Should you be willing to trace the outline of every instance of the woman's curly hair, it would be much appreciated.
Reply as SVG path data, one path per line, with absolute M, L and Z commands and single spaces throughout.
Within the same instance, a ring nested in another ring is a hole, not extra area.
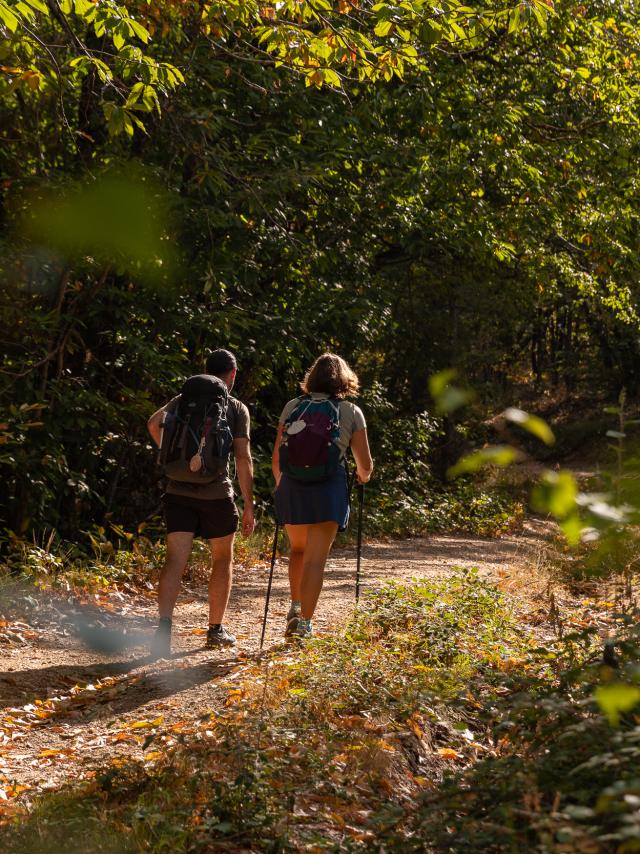
M 325 353 L 318 357 L 307 372 L 301 385 L 303 392 L 307 394 L 318 393 L 325 393 L 335 398 L 343 398 L 357 395 L 359 387 L 359 381 L 357 376 L 344 359 L 337 355 L 330 353 Z

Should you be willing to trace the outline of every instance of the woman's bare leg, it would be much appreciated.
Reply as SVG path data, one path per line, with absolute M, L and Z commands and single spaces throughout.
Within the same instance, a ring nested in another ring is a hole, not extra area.
M 299 602 L 301 599 L 301 585 L 303 570 L 303 563 L 309 525 L 298 524 L 300 525 L 286 525 L 285 527 L 290 544 L 290 552 L 288 570 L 291 595 L 291 600 Z
M 300 590 L 302 607 L 302 616 L 306 619 L 311 619 L 314 613 L 322 587 L 326 561 L 338 529 L 337 522 L 322 522 L 308 525 L 306 542 L 304 550 L 303 567 Z

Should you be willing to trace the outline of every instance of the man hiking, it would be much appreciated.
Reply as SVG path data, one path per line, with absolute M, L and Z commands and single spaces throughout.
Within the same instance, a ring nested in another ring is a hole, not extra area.
M 247 537 L 254 531 L 253 491 L 253 468 L 250 450 L 250 416 L 246 406 L 228 394 L 234 386 L 237 369 L 236 357 L 228 350 L 218 349 L 210 354 L 206 361 L 206 374 L 188 378 L 180 394 L 151 416 L 147 426 L 152 439 L 160 448 L 160 459 L 167 481 L 163 502 L 167 533 L 167 549 L 165 562 L 160 574 L 158 597 L 159 623 L 152 645 L 152 654 L 158 658 L 170 655 L 172 618 L 182 579 L 195 535 L 208 540 L 211 551 L 212 566 L 209 584 L 209 625 L 206 643 L 207 648 L 233 645 L 237 640 L 222 624 L 231 589 L 233 546 L 239 519 L 229 469 L 229 458 L 233 454 L 243 502 L 242 533 Z

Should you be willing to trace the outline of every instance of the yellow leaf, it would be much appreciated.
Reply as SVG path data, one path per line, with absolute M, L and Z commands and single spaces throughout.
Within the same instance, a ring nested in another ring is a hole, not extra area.
M 360 728 L 364 728 L 365 724 L 369 722 L 364 716 L 355 714 L 341 718 L 341 722 L 344 727 L 350 729 Z
M 455 750 L 451 748 L 438 748 L 437 752 L 441 757 L 445 759 L 456 760 L 462 758 L 462 755 Z
M 354 840 L 359 841 L 366 842 L 371 841 L 375 839 L 375 835 L 370 831 L 361 831 L 354 828 L 347 828 L 350 834 Z
M 227 706 L 231 705 L 243 698 L 245 694 L 244 690 L 238 689 L 233 689 L 229 694 L 225 702 Z
M 408 725 L 418 739 L 422 739 L 424 736 L 424 732 L 418 722 L 414 718 L 408 719 Z
M 15 784 L 8 790 L 11 796 L 16 796 L 22 793 L 31 789 L 31 786 L 23 784 Z
M 159 725 L 163 720 L 163 716 L 159 716 L 159 717 L 153 720 L 145 720 L 137 721 L 133 723 L 128 725 L 128 729 L 138 729 L 155 727 Z

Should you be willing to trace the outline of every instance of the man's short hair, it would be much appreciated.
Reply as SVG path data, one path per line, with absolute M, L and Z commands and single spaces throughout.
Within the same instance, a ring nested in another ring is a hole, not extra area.
M 237 364 L 235 356 L 229 351 L 225 349 L 218 349 L 209 354 L 206 360 L 206 373 L 210 375 L 221 377 L 225 376 L 237 368 Z

